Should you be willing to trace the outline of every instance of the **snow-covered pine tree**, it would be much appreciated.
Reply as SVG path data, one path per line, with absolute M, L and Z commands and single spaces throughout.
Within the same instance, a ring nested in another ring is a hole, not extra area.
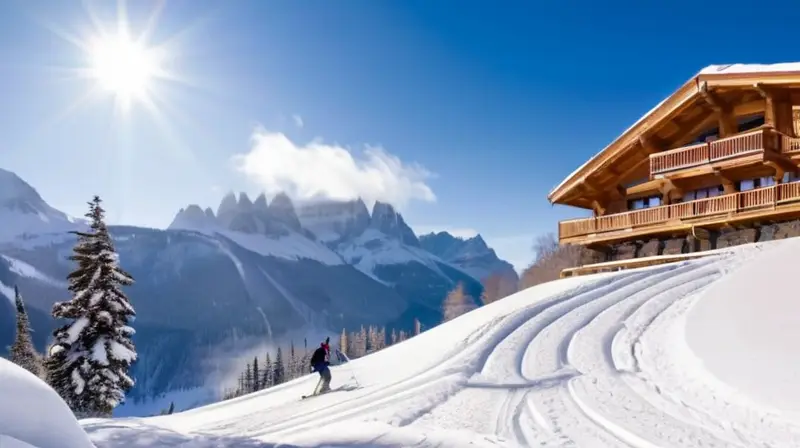
M 358 341 L 357 349 L 356 349 L 359 357 L 365 356 L 367 353 L 367 333 L 366 329 L 362 325 L 360 332 L 358 333 L 358 337 L 357 341 Z
M 253 378 L 253 371 L 250 363 L 248 362 L 245 369 L 244 374 L 244 393 L 246 394 L 252 392 L 254 383 Z
M 240 396 L 246 393 L 245 373 L 241 371 L 239 376 L 238 383 L 238 387 L 237 391 L 236 396 Z
M 385 326 L 380 328 L 378 332 L 378 345 L 379 345 L 378 349 L 380 350 L 386 348 L 387 345 L 386 340 L 386 330 Z
M 257 391 L 262 388 L 260 383 L 261 381 L 261 377 L 257 357 L 254 357 L 252 372 L 253 382 L 253 391 Z
M 346 331 L 343 327 L 342 333 L 340 334 L 339 341 L 339 351 L 344 354 L 344 355 L 349 356 L 348 349 L 348 340 Z
M 287 379 L 290 380 L 299 377 L 298 360 L 295 351 L 293 340 L 290 345 L 290 354 L 288 363 L 287 374 Z
M 268 388 L 273 385 L 273 365 L 270 356 L 267 352 L 263 368 L 261 384 L 262 389 Z
M 38 377 L 43 377 L 43 370 L 42 361 L 33 344 L 30 332 L 30 326 L 28 317 L 22 297 L 18 289 L 15 285 L 16 323 L 16 335 L 15 340 L 10 350 L 10 360 L 16 364 L 32 373 Z
M 398 337 L 398 342 L 400 342 L 405 341 L 408 337 L 408 336 L 405 331 L 401 330 L 400 331 Z
M 372 353 L 375 349 L 374 344 L 375 340 L 374 329 L 373 325 L 366 328 L 365 340 L 365 354 Z M 362 326 L 362 332 L 364 331 Z
M 414 336 L 419 335 L 421 332 L 421 325 L 420 321 L 416 318 L 414 320 Z
M 397 343 L 398 341 L 398 335 L 396 331 L 397 330 L 393 328 L 391 334 L 391 344 L 393 345 Z
M 79 237 L 70 259 L 78 263 L 77 269 L 68 275 L 69 289 L 73 296 L 70 301 L 55 303 L 51 312 L 54 318 L 72 321 L 54 331 L 55 340 L 48 353 L 48 378 L 53 386 L 80 417 L 110 417 L 113 409 L 125 399 L 125 393 L 135 384 L 128 374 L 131 365 L 136 359 L 135 348 L 131 340 L 134 331 L 129 325 L 129 321 L 136 313 L 120 287 L 133 284 L 133 278 L 118 266 L 118 257 L 104 220 L 104 210 L 99 197 L 95 196 L 89 204 L 89 211 L 85 216 L 91 220 L 90 232 L 73 232 Z
M 282 383 L 286 381 L 285 369 L 285 365 L 283 361 L 282 351 L 280 347 L 277 347 L 276 358 L 273 364 L 273 385 L 277 385 Z

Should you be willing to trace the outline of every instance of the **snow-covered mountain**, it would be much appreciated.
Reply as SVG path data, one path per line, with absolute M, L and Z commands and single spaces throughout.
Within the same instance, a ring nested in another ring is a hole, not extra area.
M 460 268 L 421 248 L 419 240 L 400 214 L 389 204 L 376 201 L 371 212 L 362 200 L 344 201 L 319 200 L 295 206 L 286 194 L 278 194 L 269 202 L 263 194 L 253 203 L 246 194 L 229 193 L 224 197 L 216 215 L 195 205 L 181 209 L 169 229 L 191 229 L 209 235 L 223 235 L 244 247 L 269 256 L 277 256 L 289 259 L 312 259 L 329 265 L 344 264 L 352 266 L 379 283 L 393 289 L 407 301 L 409 307 L 400 321 L 420 319 L 425 326 L 435 325 L 441 318 L 441 302 L 445 295 L 460 281 L 474 297 L 479 297 L 482 289 L 479 280 Z
M 390 205 L 377 203 L 371 213 L 362 201 L 305 203 L 297 209 L 287 195 L 280 194 L 268 200 L 263 194 L 253 201 L 245 194 L 224 196 L 216 212 L 193 204 L 179 211 L 167 231 L 116 225 L 109 227 L 123 266 L 137 281 L 127 292 L 137 311 L 135 340 L 141 356 L 133 369 L 138 381 L 131 397 L 149 397 L 167 391 L 200 387 L 208 377 L 225 366 L 213 361 L 219 352 L 229 356 L 258 342 L 300 340 L 309 334 L 327 334 L 371 324 L 410 330 L 416 317 L 426 329 L 440 323 L 442 298 L 461 281 L 476 298 L 482 290 L 480 282 L 462 269 L 422 249 L 412 230 Z M 49 316 L 52 303 L 68 298 L 65 278 L 74 267 L 68 259 L 76 237 L 65 232 L 83 224 L 48 206 L 33 188 L 12 173 L 1 172 L 14 187 L 2 190 L 3 204 L 15 204 L 4 224 L 37 218 L 41 223 L 37 233 L 17 234 L 0 243 L 0 300 L 0 327 L 0 346 L 4 351 L 13 339 L 12 285 L 19 285 L 28 305 L 37 346 L 43 348 L 55 324 Z
M 0 168 L 0 243 L 19 238 L 46 233 L 58 233 L 78 229 L 83 224 L 82 220 L 72 218 L 48 205 L 41 197 L 37 191 L 14 173 Z
M 0 432 L 35 446 L 89 447 L 78 427 L 82 427 L 97 448 L 119 448 L 132 446 L 233 447 L 291 446 L 450 447 L 789 447 L 800 447 L 800 389 L 796 380 L 799 364 L 796 347 L 800 302 L 789 299 L 800 239 L 745 245 L 707 253 L 705 257 L 677 263 L 564 279 L 538 285 L 466 314 L 413 338 L 332 369 L 332 392 L 301 401 L 318 383 L 315 374 L 246 396 L 168 416 L 143 419 L 94 419 L 77 422 L 59 404 L 44 400 L 45 390 L 30 391 L 35 379 L 19 369 L 4 377 L 0 361 L 0 392 L 29 391 L 28 403 L 47 403 L 48 425 L 35 425 L 39 413 L 0 414 Z

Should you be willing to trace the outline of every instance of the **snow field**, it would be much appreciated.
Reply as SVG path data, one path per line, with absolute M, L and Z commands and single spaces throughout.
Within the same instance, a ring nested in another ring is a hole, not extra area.
M 81 422 L 98 448 L 130 446 L 223 447 L 423 446 L 461 447 L 465 446 L 630 447 L 800 447 L 800 419 L 789 405 L 772 399 L 775 386 L 787 387 L 785 380 L 769 386 L 771 379 L 795 371 L 793 345 L 781 339 L 773 326 L 794 323 L 785 316 L 796 308 L 788 283 L 775 282 L 784 294 L 772 294 L 770 301 L 754 294 L 755 274 L 768 277 L 777 273 L 791 279 L 789 269 L 800 246 L 800 240 L 742 246 L 699 259 L 634 270 L 565 279 L 534 287 L 469 313 L 411 339 L 345 365 L 333 367 L 332 393 L 300 401 L 315 386 L 319 377 L 310 375 L 271 389 L 181 413 L 145 419 L 86 420 Z M 739 350 L 720 350 L 720 345 L 754 315 L 753 300 L 760 305 L 759 323 L 749 322 L 751 340 L 738 340 Z M 750 375 L 725 374 L 725 369 L 756 359 L 770 365 L 750 366 Z M 795 341 L 794 328 L 782 327 L 784 338 Z M 786 390 L 789 402 L 800 389 Z M 760 336 L 765 332 L 780 341 Z M 28 439 L 8 434 L 30 444 Z

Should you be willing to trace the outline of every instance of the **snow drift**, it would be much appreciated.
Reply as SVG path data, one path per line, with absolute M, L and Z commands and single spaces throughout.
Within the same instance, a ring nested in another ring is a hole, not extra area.
M 31 373 L 0 357 L 0 448 L 91 448 L 92 444 L 66 404 L 48 385 Z

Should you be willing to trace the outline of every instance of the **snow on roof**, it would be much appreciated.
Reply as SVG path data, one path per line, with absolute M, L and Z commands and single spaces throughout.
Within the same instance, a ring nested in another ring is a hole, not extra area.
M 738 63 L 734 64 L 714 65 L 709 65 L 698 72 L 693 78 L 701 75 L 730 74 L 769 73 L 775 73 L 796 71 L 800 72 L 800 62 L 790 62 L 786 63 L 764 64 L 744 64 Z M 564 180 L 551 190 L 548 196 L 553 194 L 584 169 L 614 143 L 612 142 L 563 179 Z M 614 141 L 625 135 L 660 108 L 666 101 L 674 95 L 674 93 L 665 98 L 626 129 Z
M 764 64 L 743 64 L 739 63 L 720 65 L 710 65 L 701 70 L 698 75 L 719 74 L 772 73 L 800 71 L 800 62 L 788 62 L 786 63 Z

